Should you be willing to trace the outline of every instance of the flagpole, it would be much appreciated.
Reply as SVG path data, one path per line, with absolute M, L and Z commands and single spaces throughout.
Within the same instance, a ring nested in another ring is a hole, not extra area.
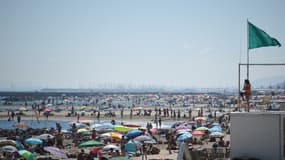
M 248 50 L 249 46 L 249 36 L 248 23 L 248 19 L 246 19 L 246 23 L 247 21 L 246 25 L 247 37 L 247 49 L 246 47 L 247 53 L 247 71 L 246 74 L 247 72 L 246 77 L 249 81 L 249 48 Z

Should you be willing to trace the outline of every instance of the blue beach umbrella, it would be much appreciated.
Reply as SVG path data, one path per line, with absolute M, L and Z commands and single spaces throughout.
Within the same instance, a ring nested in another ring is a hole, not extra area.
M 179 121 L 177 122 L 176 122 L 170 126 L 172 127 L 170 128 L 176 128 L 178 126 L 186 124 L 185 122 Z
M 220 124 L 216 122 L 215 122 L 210 125 L 214 126 L 220 126 Z
M 212 133 L 213 132 L 222 132 L 222 128 L 218 126 L 215 126 L 211 128 L 208 130 Z
M 133 137 L 141 135 L 143 132 L 144 131 L 138 130 L 133 130 L 129 131 L 126 135 L 128 137 Z
M 25 140 L 25 143 L 28 144 L 32 144 L 33 145 L 37 144 L 41 144 L 44 142 L 40 139 L 36 138 L 29 138 Z
M 181 135 L 177 138 L 177 141 L 181 142 L 188 139 L 192 138 L 192 134 L 188 133 L 185 133 Z

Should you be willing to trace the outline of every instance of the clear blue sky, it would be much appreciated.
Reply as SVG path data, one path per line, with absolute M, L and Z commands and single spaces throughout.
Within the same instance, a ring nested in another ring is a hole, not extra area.
M 0 90 L 19 89 L 64 88 L 92 88 L 108 84 L 145 85 L 176 87 L 237 87 L 238 67 L 239 61 L 246 62 L 246 22 L 247 18 L 254 24 L 264 30 L 281 43 L 282 47 L 270 47 L 250 50 L 250 63 L 280 63 L 285 62 L 285 0 L 239 0 L 235 1 L 223 0 L 206 0 L 198 1 L 180 0 L 176 1 L 170 0 L 145 0 L 141 1 L 127 0 L 92 0 L 88 1 L 60 0 L 48 0 L 44 1 L 32 0 L 0 0 L 0 71 L 1 75 L 0 84 Z M 251 80 L 285 75 L 285 66 L 265 68 L 251 67 Z M 242 78 L 246 75 L 243 69 L 243 73 Z

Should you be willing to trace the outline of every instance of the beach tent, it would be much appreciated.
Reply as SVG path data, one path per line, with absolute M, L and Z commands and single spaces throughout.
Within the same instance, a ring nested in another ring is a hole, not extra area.
M 135 154 L 137 151 L 137 146 L 131 139 L 130 142 L 129 140 L 127 144 L 125 144 L 125 151 L 130 154 Z

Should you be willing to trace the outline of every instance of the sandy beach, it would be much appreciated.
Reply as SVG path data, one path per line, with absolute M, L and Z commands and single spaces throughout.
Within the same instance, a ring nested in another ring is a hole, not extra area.
M 143 123 L 152 122 L 155 128 L 154 121 L 154 115 L 149 116 L 145 116 L 141 115 L 140 116 L 136 115 L 137 110 L 134 111 L 134 115 L 130 118 L 130 112 L 131 111 L 127 110 L 123 112 L 123 117 L 121 117 L 121 111 L 114 111 L 116 117 L 107 117 L 103 115 L 109 111 L 105 111 L 101 113 L 102 115 L 100 118 L 101 121 L 109 121 L 114 120 L 118 122 L 124 122 L 134 124 L 139 122 L 140 124 Z M 159 134 L 155 135 L 159 143 L 154 145 L 160 150 L 159 154 L 148 154 L 147 157 L 149 160 L 153 159 L 154 160 L 159 159 L 157 160 L 166 159 L 177 159 L 178 149 L 172 150 L 172 154 L 169 154 L 169 151 L 167 149 L 167 141 L 164 136 Z M 51 112 L 48 118 L 41 114 L 39 118 L 40 121 L 44 121 L 48 120 L 52 121 L 66 121 L 70 122 L 72 121 L 76 121 L 78 117 L 76 116 L 67 116 L 70 112 L 68 107 L 62 107 L 65 109 L 59 112 Z M 72 139 L 64 139 L 63 146 L 70 146 L 63 149 L 67 153 L 76 153 L 74 154 L 80 153 L 81 148 L 75 147 L 73 143 L 72 144 Z M 180 118 L 161 117 L 162 119 L 162 127 L 163 123 L 172 122 L 183 121 L 187 123 L 193 121 L 189 117 L 185 117 L 181 116 Z M 214 142 L 210 142 L 206 140 L 201 144 L 193 144 L 191 148 L 197 149 L 201 149 L 212 148 Z M 32 120 L 36 121 L 36 117 L 34 111 L 23 111 L 24 115 L 21 116 L 21 120 Z M 94 120 L 94 122 L 98 122 L 98 118 L 92 113 L 94 112 L 89 112 L 85 111 L 80 117 L 85 119 Z M 2 111 L 0 114 L 0 120 L 8 120 L 8 115 L 7 111 Z M 143 159 L 140 155 L 138 156 L 134 156 L 129 159 L 136 160 Z M 192 117 L 197 117 L 198 115 L 197 109 L 192 111 Z M 37 157 L 48 157 L 57 158 L 50 154 L 46 154 Z M 229 142 L 229 135 L 225 134 L 224 140 Z M 84 148 L 85 152 L 88 153 L 91 148 Z M 19 108 L 19 106 L 8 106 L 14 108 Z M 214 119 L 207 119 L 210 121 L 214 121 Z M 180 106 L 175 109 L 182 109 Z M 1 139 L 5 139 L 7 137 L 1 137 Z M 54 128 L 56 128 L 56 124 L 54 124 Z M 76 159 L 74 158 L 67 158 L 70 159 Z M 145 125 L 141 127 L 146 127 Z M 80 112 L 82 111 L 77 111 Z

